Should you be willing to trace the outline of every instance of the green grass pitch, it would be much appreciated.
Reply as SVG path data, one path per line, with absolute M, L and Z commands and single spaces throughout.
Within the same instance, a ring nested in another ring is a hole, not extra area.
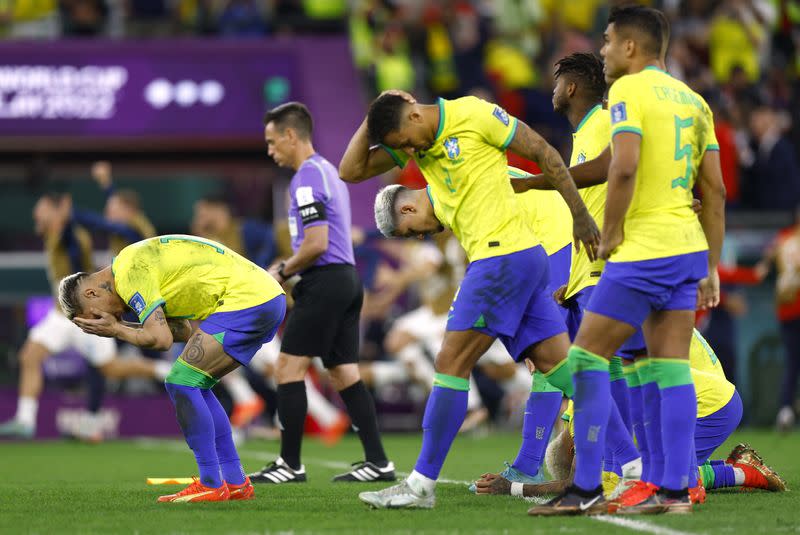
M 639 517 L 626 526 L 588 518 L 535 519 L 526 515 L 529 504 L 518 498 L 473 496 L 461 482 L 500 468 L 503 459 L 512 460 L 520 438 L 516 434 L 494 433 L 482 438 L 458 437 L 443 470 L 442 477 L 453 482 L 438 485 L 436 509 L 429 511 L 378 511 L 368 509 L 356 496 L 360 490 L 382 488 L 380 484 L 331 484 L 330 477 L 361 456 L 358 440 L 350 435 L 334 448 L 327 448 L 314 440 L 306 440 L 303 453 L 310 482 L 304 485 L 258 486 L 255 501 L 212 504 L 157 504 L 156 496 L 181 487 L 145 486 L 145 477 L 189 476 L 195 473 L 193 458 L 183 441 L 121 441 L 95 445 L 66 442 L 0 443 L 0 533 L 28 533 L 53 534 L 69 533 L 192 534 L 206 533 L 265 534 L 356 533 L 404 534 L 573 533 L 653 533 L 664 535 L 727 533 L 800 533 L 800 433 L 783 436 L 766 431 L 741 431 L 718 452 L 719 459 L 738 441 L 750 441 L 787 480 L 793 491 L 781 494 L 761 492 L 710 492 L 707 503 L 689 517 Z M 389 435 L 385 437 L 387 450 L 400 471 L 412 468 L 420 444 L 420 435 Z M 278 445 L 273 442 L 249 442 L 239 449 L 246 470 L 256 469 L 274 458 Z

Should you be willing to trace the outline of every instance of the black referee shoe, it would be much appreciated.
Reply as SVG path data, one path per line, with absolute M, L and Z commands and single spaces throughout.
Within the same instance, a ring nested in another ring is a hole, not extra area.
M 386 481 L 396 481 L 395 468 L 393 463 L 389 461 L 384 467 L 380 467 L 373 463 L 368 461 L 353 463 L 350 471 L 338 475 L 333 478 L 332 482 L 363 482 Z
M 302 464 L 299 470 L 292 469 L 280 457 L 272 463 L 266 466 L 261 470 L 248 475 L 252 483 L 276 484 L 287 483 L 302 483 L 307 481 L 305 468 Z

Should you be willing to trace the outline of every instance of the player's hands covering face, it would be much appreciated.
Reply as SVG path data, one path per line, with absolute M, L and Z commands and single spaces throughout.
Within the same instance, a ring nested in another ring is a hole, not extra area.
M 93 308 L 89 311 L 96 317 L 94 319 L 74 318 L 73 322 L 86 333 L 92 334 L 104 337 L 115 337 L 117 329 L 120 324 L 116 317 L 108 313 Z

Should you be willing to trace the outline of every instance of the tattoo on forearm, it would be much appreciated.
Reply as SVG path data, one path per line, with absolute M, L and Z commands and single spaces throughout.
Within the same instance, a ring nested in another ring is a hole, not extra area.
M 157 321 L 158 321 L 160 325 L 164 325 L 167 321 L 162 310 L 160 308 L 154 312 L 154 316 Z
M 202 346 L 202 334 L 199 333 L 190 339 L 182 356 L 184 361 L 190 364 L 195 364 L 200 362 L 204 356 L 204 350 Z

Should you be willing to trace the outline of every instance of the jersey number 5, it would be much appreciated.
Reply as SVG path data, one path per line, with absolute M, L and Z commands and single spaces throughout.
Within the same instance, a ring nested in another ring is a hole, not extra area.
M 692 169 L 692 145 L 688 143 L 681 146 L 681 130 L 693 126 L 693 118 L 682 119 L 674 115 L 675 123 L 675 154 L 674 159 L 677 161 L 685 158 L 686 162 L 685 172 L 684 176 L 673 179 L 671 184 L 672 188 L 681 187 L 688 190 Z

